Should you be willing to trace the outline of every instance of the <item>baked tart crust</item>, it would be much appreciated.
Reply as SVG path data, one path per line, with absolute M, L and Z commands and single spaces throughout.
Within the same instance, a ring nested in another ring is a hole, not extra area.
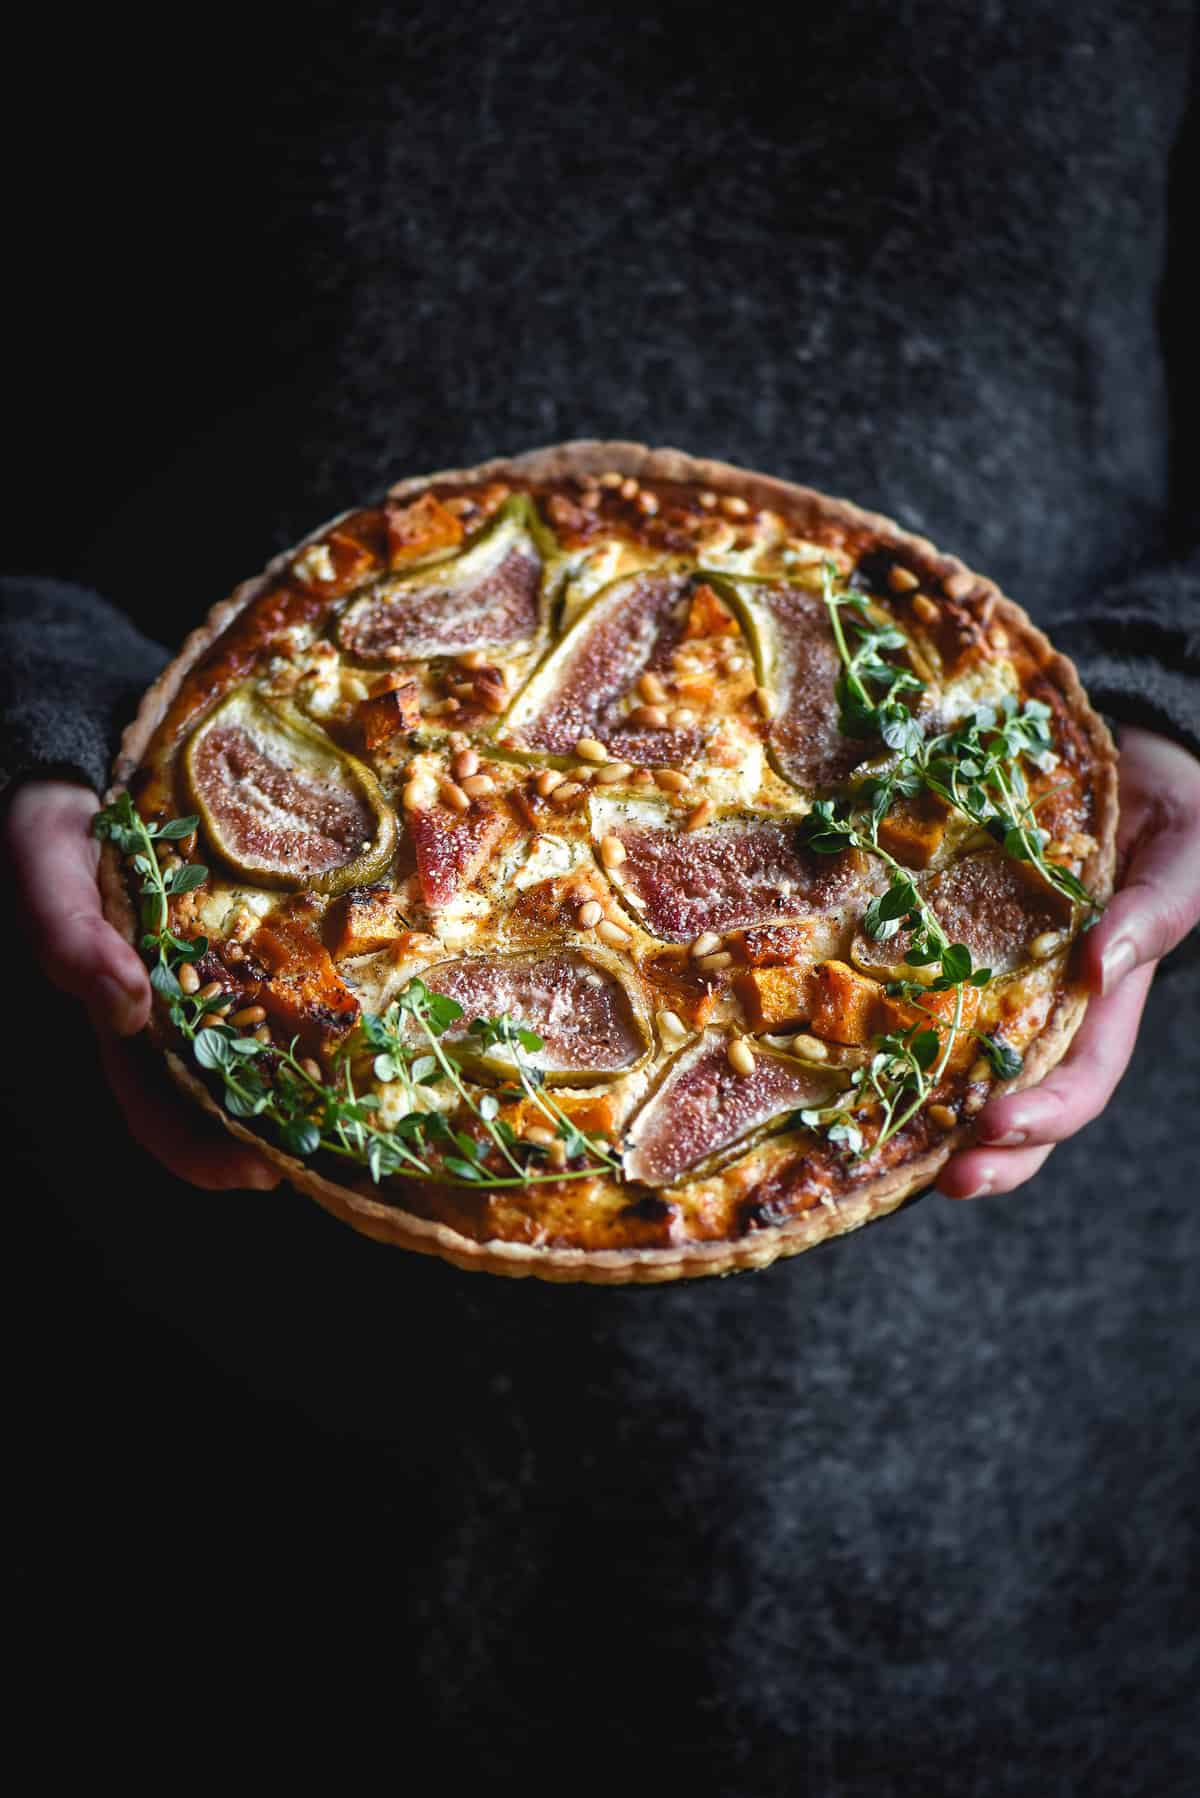
M 171 929 L 209 938 L 200 972 L 265 1020 L 263 1038 L 296 1040 L 323 1066 L 363 1011 L 375 1011 L 415 974 L 464 998 L 464 1015 L 534 1007 L 547 1089 L 624 1161 L 624 1175 L 587 1164 L 514 1188 L 365 1175 L 287 1152 L 266 1126 L 229 1115 L 157 998 L 150 1031 L 181 1089 L 325 1208 L 366 1235 L 474 1270 L 588 1283 L 658 1282 L 764 1266 L 881 1217 L 930 1184 L 991 1092 L 1033 1085 L 1064 1055 L 1087 1005 L 1074 947 L 1088 913 L 934 795 L 900 795 L 880 826 L 888 860 L 851 846 L 823 856 L 810 848 L 816 801 L 842 807 L 889 761 L 886 746 L 842 730 L 833 691 L 840 668 L 827 595 L 862 596 L 857 617 L 900 633 L 889 663 L 914 672 L 908 704 L 925 731 L 952 729 L 980 706 L 1044 706 L 1052 748 L 1025 772 L 1050 859 L 1104 903 L 1115 864 L 1116 750 L 1070 662 L 996 585 L 888 519 L 792 483 L 712 460 L 626 442 L 579 441 L 398 482 L 383 508 L 339 514 L 217 605 L 147 693 L 123 737 L 108 805 L 127 789 L 145 819 L 203 815 L 196 855 L 211 879 L 171 903 Z M 994 977 L 922 1000 L 893 983 L 911 916 L 872 936 L 862 920 L 898 865 Z M 854 1111 L 867 1134 L 855 1152 L 827 1132 L 858 1071 L 860 1097 L 882 1034 L 919 1028 L 928 1005 L 938 1053 L 921 1105 L 871 1154 L 879 1107 Z M 126 858 L 108 841 L 99 870 L 106 915 L 135 945 L 142 938 Z M 1003 1039 L 1020 1071 L 1003 1080 L 978 1052 L 982 1035 Z M 485 1092 L 505 1076 L 485 1055 L 467 1074 Z M 466 749 L 480 760 L 464 793 L 453 767 Z M 959 999 L 957 1032 L 936 999 Z

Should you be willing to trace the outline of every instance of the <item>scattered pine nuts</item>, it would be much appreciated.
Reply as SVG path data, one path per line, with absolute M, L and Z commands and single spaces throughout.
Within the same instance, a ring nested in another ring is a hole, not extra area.
M 955 1127 L 958 1121 L 957 1113 L 945 1104 L 935 1103 L 928 1106 L 928 1114 L 931 1122 L 935 1124 L 939 1129 L 947 1131 Z
M 637 496 L 637 504 L 640 511 L 647 516 L 654 516 L 659 511 L 659 502 L 656 496 L 647 490 L 640 490 Z
M 818 1037 L 805 1033 L 800 1033 L 791 1039 L 791 1050 L 803 1059 L 820 1062 L 826 1061 L 830 1055 L 828 1045 Z
M 408 781 L 402 790 L 402 806 L 407 810 L 427 809 L 433 796 L 427 781 L 415 778 Z
M 733 959 L 732 954 L 727 951 L 719 951 L 697 958 L 696 967 L 705 972 L 717 972 L 722 971 L 732 965 Z
M 565 781 L 561 784 L 556 786 L 552 794 L 552 804 L 557 805 L 570 806 L 586 789 L 584 785 L 576 781 Z
M 919 620 L 927 625 L 932 625 L 937 623 L 940 617 L 939 609 L 936 603 L 926 595 L 918 593 L 912 601 L 912 607 L 914 614 Z
M 721 948 L 723 939 L 719 933 L 710 930 L 702 933 L 691 944 L 689 953 L 694 958 L 705 956 Z
M 1056 953 L 1063 943 L 1063 934 L 1057 931 L 1046 931 L 1035 936 L 1028 947 L 1034 960 L 1044 960 Z
M 462 813 L 469 809 L 471 801 L 464 789 L 451 780 L 446 779 L 439 784 L 439 794 L 442 800 L 455 811 Z
M 496 790 L 495 780 L 488 774 L 475 774 L 461 780 L 461 790 L 471 798 L 477 798 L 492 793 Z
M 632 765 L 626 762 L 615 761 L 607 763 L 596 770 L 594 778 L 597 783 L 603 785 L 618 783 L 624 781 L 633 772 Z
M 609 835 L 602 840 L 600 846 L 600 857 L 603 865 L 609 869 L 614 869 L 624 864 L 627 858 L 627 850 L 621 839 L 613 835 Z
M 310 1079 L 319 1082 L 323 1079 L 322 1069 L 317 1061 L 312 1058 L 306 1058 L 301 1061 L 301 1069 Z
M 596 925 L 596 934 L 603 941 L 614 947 L 623 947 L 631 941 L 630 932 L 610 920 L 605 919 Z
M 662 705 L 641 705 L 633 710 L 630 715 L 630 723 L 639 727 L 661 729 L 668 727 L 668 714 Z
M 253 1033 L 255 1040 L 268 1045 L 271 1041 L 271 1033 L 269 1025 L 264 1022 L 257 1027 Z
M 263 1023 L 267 1015 L 264 1007 L 260 1005 L 251 1005 L 240 1010 L 232 1015 L 230 1022 L 235 1027 L 257 1025 Z
M 549 769 L 541 772 L 537 777 L 534 783 L 538 795 L 543 798 L 549 797 L 554 791 L 564 783 L 566 778 L 564 774 L 555 770 Z
M 463 748 L 454 757 L 451 765 L 454 777 L 458 782 L 475 775 L 478 771 L 480 766 L 479 756 L 473 748 Z
M 919 584 L 918 577 L 910 570 L 896 563 L 889 572 L 888 579 L 889 586 L 896 592 L 910 592 L 915 590 Z
M 968 1078 L 973 1084 L 989 1080 L 991 1072 L 990 1065 L 985 1057 L 981 1057 L 972 1063 L 968 1073 Z
M 623 479 L 622 475 L 616 471 L 610 470 L 602 473 L 598 478 L 600 487 L 611 489 L 617 489 L 621 487 Z
M 668 697 L 667 689 L 661 678 L 655 672 L 647 670 L 638 679 L 637 688 L 639 694 L 648 704 L 662 704 Z
M 474 682 L 459 682 L 451 684 L 450 691 L 455 697 L 461 700 L 470 700 L 475 697 L 476 689 Z
M 620 483 L 619 490 L 621 497 L 627 500 L 635 499 L 639 490 L 637 481 L 632 477 L 625 477 Z
M 205 1002 L 223 994 L 224 989 L 220 981 L 213 981 L 200 988 L 196 996 L 201 1000 Z
M 755 1065 L 755 1058 L 751 1047 L 744 1038 L 733 1038 L 727 1048 L 727 1061 L 734 1072 L 743 1077 L 753 1073 Z
M 602 763 L 608 761 L 608 751 L 606 746 L 595 738 L 584 737 L 576 741 L 575 752 L 577 756 L 584 760 L 591 762 Z
M 728 517 L 743 518 L 750 514 L 750 507 L 747 501 L 739 495 L 725 495 L 721 502 L 721 509 Z
M 472 671 L 477 671 L 487 665 L 487 658 L 483 650 L 475 649 L 460 653 L 456 658 L 459 666 Z
M 526 1126 L 523 1132 L 524 1140 L 548 1148 L 556 1139 L 555 1132 L 546 1126 L 534 1124 Z
M 566 1167 L 568 1158 L 566 1144 L 561 1138 L 555 1137 L 548 1147 L 548 1162 L 555 1170 L 560 1170 Z
M 178 970 L 178 979 L 185 994 L 192 995 L 197 993 L 200 985 L 199 977 L 193 964 L 186 961 Z
M 577 920 L 581 928 L 590 929 L 597 925 L 603 916 L 603 909 L 599 902 L 593 899 L 587 901 L 581 905 L 577 914 Z
M 712 800 L 704 799 L 689 813 L 685 825 L 685 831 L 694 831 L 702 828 L 710 822 L 715 813 L 715 806 Z
M 698 497 L 698 503 L 706 510 L 712 510 L 718 505 L 718 495 L 714 492 L 710 490 L 706 490 L 699 493 Z
M 687 1033 L 685 1025 L 676 1012 L 670 1010 L 663 1010 L 656 1015 L 660 1034 L 666 1042 L 678 1042 L 683 1040 Z
M 675 770 L 667 768 L 660 768 L 653 771 L 653 778 L 657 786 L 664 791 L 678 793 L 686 790 L 689 783 L 686 777 L 681 773 Z

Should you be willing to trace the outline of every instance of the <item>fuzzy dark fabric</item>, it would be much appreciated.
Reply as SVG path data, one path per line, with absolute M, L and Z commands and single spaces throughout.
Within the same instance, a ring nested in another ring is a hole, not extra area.
M 218 1630 L 226 1690 L 293 1643 L 309 1667 L 353 1669 L 355 1734 L 382 1715 L 405 1754 L 494 1792 L 540 1777 L 638 1786 L 657 1762 L 704 1798 L 1177 1795 L 1196 1789 L 1200 1619 L 1195 1598 L 1200 1268 L 1194 973 L 1154 991 L 1138 1060 L 1115 1103 L 1017 1196 L 957 1207 L 931 1197 L 862 1235 L 764 1274 L 663 1292 L 564 1290 L 478 1279 L 368 1245 L 297 1198 L 197 1194 L 140 1157 L 86 1068 L 64 1161 L 60 1083 L 21 1081 L 9 1131 L 26 1269 L 17 1340 L 41 1373 L 19 1416 L 36 1474 L 21 1519 L 21 1640 L 40 1643 L 59 1691 L 64 1646 L 54 1618 L 122 1619 L 174 1676 L 183 1636 Z M 1194 129 L 1167 184 L 1187 105 L 1193 7 L 1128 0 L 850 2 L 756 23 L 680 3 L 631 12 L 469 2 L 456 8 L 304 8 L 281 34 L 192 29 L 163 81 L 143 82 L 140 43 L 95 81 L 114 23 L 75 24 L 77 73 L 57 71 L 55 132 L 38 132 L 46 189 L 9 228 L 48 273 L 23 336 L 52 346 L 72 428 L 38 390 L 21 427 L 32 480 L 5 559 L 104 592 L 150 640 L 171 644 L 275 548 L 396 476 L 577 435 L 634 436 L 779 472 L 883 509 L 996 578 L 1077 656 L 1100 704 L 1199 747 L 1195 285 L 1186 257 Z M 81 656 L 75 610 L 42 611 L 63 592 L 19 586 L 0 634 L 6 699 L 51 667 L 58 715 L 18 702 L 3 745 L 9 768 L 69 765 L 98 783 L 102 744 L 155 653 L 95 600 Z M 56 1069 L 69 1014 L 16 971 L 29 1065 Z M 299 1684 L 288 1707 L 290 1740 L 333 1702 Z M 104 1191 L 77 1178 L 83 1143 L 89 1165 L 120 1173 Z

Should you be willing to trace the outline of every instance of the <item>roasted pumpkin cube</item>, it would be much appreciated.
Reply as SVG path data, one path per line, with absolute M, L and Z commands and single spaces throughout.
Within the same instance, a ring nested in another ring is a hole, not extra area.
M 812 971 L 809 1030 L 817 1036 L 846 1045 L 864 1045 L 879 1031 L 880 1006 L 884 991 L 879 983 L 863 976 L 844 962 L 835 960 L 822 963 Z
M 401 911 L 398 896 L 387 887 L 380 885 L 353 889 L 338 899 L 330 909 L 327 930 L 331 953 L 336 960 L 373 952 L 396 940 L 407 929 L 407 921 Z
M 957 993 L 955 989 L 924 993 L 919 999 L 907 1000 L 884 996 L 880 1007 L 878 1029 L 887 1033 L 904 1034 L 918 1025 L 936 1030 L 943 1049 L 956 1011 Z M 980 989 L 968 985 L 963 987 L 960 1025 L 946 1067 L 954 1071 L 971 1063 L 977 1055 L 977 1046 L 971 1032 L 979 1010 Z
M 735 634 L 739 628 L 733 615 L 711 586 L 706 582 L 698 585 L 691 594 L 687 623 L 684 634 L 686 639 Z
M 913 868 L 924 868 L 929 865 L 943 841 L 948 811 L 945 803 L 935 795 L 926 792 L 897 802 L 881 822 L 878 829 L 880 846 L 904 865 Z
M 770 1031 L 802 1022 L 809 1016 L 811 971 L 808 966 L 779 965 L 750 969 L 738 975 L 734 984 L 754 1030 Z
M 577 1128 L 587 1134 L 610 1137 L 615 1134 L 617 1123 L 617 1107 L 615 1097 L 610 1093 L 592 1094 L 555 1091 L 555 1103 Z M 503 1107 L 501 1115 L 519 1135 L 529 1125 L 553 1128 L 551 1121 L 542 1109 L 531 1100 L 523 1099 L 512 1105 Z
M 389 567 L 394 569 L 405 564 L 418 561 L 438 552 L 456 548 L 463 538 L 463 525 L 459 518 L 431 494 L 425 494 L 408 505 L 390 501 L 386 510 Z
M 416 682 L 409 680 L 359 702 L 357 716 L 362 729 L 366 750 L 375 750 L 400 733 L 416 729 L 420 723 L 420 694 Z
M 775 967 L 800 960 L 807 954 L 813 928 L 809 922 L 768 924 L 740 929 L 726 934 L 725 943 L 737 961 L 752 967 Z
M 330 955 L 308 922 L 273 915 L 262 923 L 246 945 L 253 962 L 266 971 L 267 978 L 258 986 L 257 999 L 268 1011 L 270 1022 L 286 1034 L 299 1034 L 308 1042 L 344 1032 L 357 1020 L 360 1008 L 356 998 L 337 973 Z

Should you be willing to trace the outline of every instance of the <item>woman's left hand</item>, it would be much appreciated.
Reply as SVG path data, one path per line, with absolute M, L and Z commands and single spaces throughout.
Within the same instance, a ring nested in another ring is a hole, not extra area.
M 1101 1114 L 1130 1062 L 1145 1002 L 1158 961 L 1200 921 L 1200 761 L 1178 745 L 1154 733 L 1131 727 L 1120 731 L 1117 891 L 1100 921 L 1085 937 L 1082 948 L 1084 972 L 1093 995 L 1083 1023 L 1064 1060 L 1035 1087 L 991 1100 L 978 1117 L 973 1144 L 948 1160 L 937 1181 L 939 1191 L 955 1199 L 1014 1190 L 1039 1170 L 1055 1147 Z

